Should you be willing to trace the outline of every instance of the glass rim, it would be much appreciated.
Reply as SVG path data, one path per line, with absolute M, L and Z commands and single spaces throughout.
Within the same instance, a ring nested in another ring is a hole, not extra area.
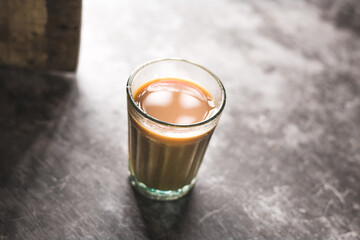
M 206 68 L 198 64 L 189 61 L 184 59 L 176 58 L 164 58 L 162 59 L 158 59 L 147 62 L 141 65 L 134 70 L 129 77 L 127 82 L 126 89 L 127 95 L 130 99 L 131 104 L 136 110 L 140 114 L 146 118 L 150 120 L 159 124 L 173 127 L 184 128 L 200 126 L 210 122 L 216 119 L 222 112 L 225 106 L 226 100 L 226 92 L 224 87 L 220 79 L 216 75 Z M 161 62 L 164 61 L 172 61 L 177 62 L 175 61 L 187 63 L 199 68 L 207 72 L 215 79 L 219 86 L 221 90 L 221 95 L 222 97 L 220 106 L 215 113 L 210 117 L 202 121 L 190 124 L 176 124 L 163 121 L 153 117 L 145 112 L 139 108 L 134 99 L 131 92 L 131 84 L 133 80 L 137 73 L 146 67 L 154 63 Z

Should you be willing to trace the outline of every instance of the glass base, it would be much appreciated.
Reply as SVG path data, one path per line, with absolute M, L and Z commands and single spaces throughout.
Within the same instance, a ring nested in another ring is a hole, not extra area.
M 193 187 L 195 183 L 195 178 L 192 180 L 190 184 L 184 186 L 184 187 L 174 190 L 160 190 L 148 187 L 143 183 L 138 181 L 135 176 L 130 173 L 129 180 L 131 184 L 138 192 L 146 197 L 150 198 L 150 199 L 167 201 L 168 200 L 175 200 L 187 194 Z

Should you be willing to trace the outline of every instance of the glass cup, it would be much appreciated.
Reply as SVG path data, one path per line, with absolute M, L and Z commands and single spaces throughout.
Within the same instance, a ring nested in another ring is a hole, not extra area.
M 215 75 L 205 68 L 197 64 L 185 60 L 177 59 L 160 59 L 144 64 L 135 70 L 128 79 L 127 88 L 128 126 L 129 174 L 130 184 L 140 193 L 152 199 L 163 200 L 172 200 L 177 199 L 189 192 L 195 183 L 196 176 L 211 137 L 219 120 L 225 105 L 226 97 L 225 90 L 221 82 Z M 134 99 L 134 95 L 138 88 L 148 81 L 161 78 L 171 78 L 184 79 L 192 82 L 202 87 L 210 93 L 215 103 L 215 110 L 204 121 L 186 125 L 175 124 L 162 121 L 151 116 L 139 108 Z

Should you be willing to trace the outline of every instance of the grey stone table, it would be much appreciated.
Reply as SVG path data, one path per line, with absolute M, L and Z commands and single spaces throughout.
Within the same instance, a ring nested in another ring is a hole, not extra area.
M 360 239 L 360 13 L 358 1 L 187 1 L 132 1 L 89 1 L 83 2 L 83 19 L 79 67 L 76 74 L 50 73 L 4 68 L 0 68 L 0 239 L 263 239 Z M 188 59 L 206 66 L 218 75 L 227 89 L 228 101 L 222 118 L 209 146 L 194 189 L 189 195 L 177 201 L 159 202 L 145 199 L 132 190 L 127 180 L 127 121 L 125 85 L 130 72 L 143 62 L 162 57 L 176 57 Z

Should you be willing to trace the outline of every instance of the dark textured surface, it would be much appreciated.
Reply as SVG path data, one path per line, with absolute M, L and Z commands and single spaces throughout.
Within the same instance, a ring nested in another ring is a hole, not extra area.
M 83 8 L 83 27 L 78 75 L 39 73 L 9 69 L 0 69 L 0 151 L 0 239 L 262 239 L 360 239 L 360 42 L 358 32 L 359 6 L 356 1 L 305 1 L 128 1 L 85 1 Z M 204 65 L 217 74 L 227 89 L 228 100 L 223 116 L 210 144 L 193 191 L 186 197 L 174 202 L 158 202 L 145 199 L 134 192 L 127 182 L 127 122 L 125 86 L 128 75 L 138 65 L 151 59 L 171 56 L 185 58 Z

